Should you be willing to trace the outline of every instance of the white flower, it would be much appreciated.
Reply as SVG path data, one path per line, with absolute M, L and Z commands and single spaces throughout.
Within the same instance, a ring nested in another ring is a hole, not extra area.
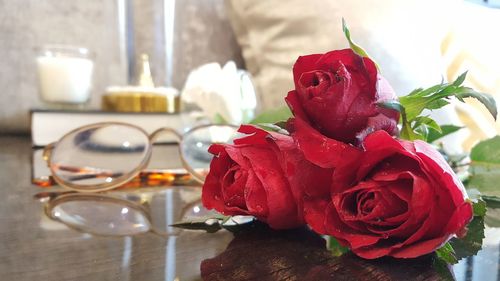
M 187 78 L 181 97 L 184 102 L 193 103 L 202 109 L 205 115 L 213 121 L 218 114 L 228 122 L 232 124 L 240 124 L 248 121 L 252 118 L 257 104 L 255 91 L 249 75 L 244 71 L 237 69 L 236 65 L 233 61 L 229 61 L 222 67 L 217 63 L 211 63 L 203 65 L 192 71 Z

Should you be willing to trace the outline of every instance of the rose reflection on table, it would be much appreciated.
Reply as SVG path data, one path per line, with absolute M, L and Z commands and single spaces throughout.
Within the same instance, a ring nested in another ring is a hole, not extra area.
M 257 224 L 252 229 L 237 233 L 225 251 L 216 257 L 203 261 L 200 267 L 203 280 L 444 280 L 453 276 L 448 266 L 439 262 L 433 254 L 414 259 L 403 259 L 385 258 L 374 260 L 365 260 L 348 253 L 338 257 L 333 256 L 326 247 L 326 242 L 322 237 L 306 228 L 301 228 L 284 231 L 274 231 L 262 224 Z

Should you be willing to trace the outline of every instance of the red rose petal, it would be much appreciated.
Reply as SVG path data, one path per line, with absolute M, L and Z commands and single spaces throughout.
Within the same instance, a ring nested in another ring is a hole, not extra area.
M 247 208 L 249 213 L 261 219 L 267 217 L 269 212 L 267 203 L 268 201 L 267 194 L 263 186 L 258 178 L 252 170 L 248 170 L 248 174 L 247 181 L 244 192 L 245 199 Z
M 309 123 L 309 118 L 308 118 L 306 113 L 305 113 L 301 103 L 299 99 L 298 94 L 295 90 L 291 90 L 285 98 L 285 100 L 288 106 L 296 118 L 300 118 L 305 121 Z
M 244 196 L 243 192 L 247 181 L 247 175 L 246 171 L 242 171 L 239 166 L 235 165 L 226 172 L 222 179 L 222 188 L 221 186 L 222 193 L 226 206 L 232 206 L 241 208 L 246 210 L 246 205 Z
M 243 168 L 247 170 L 251 168 L 251 165 L 247 158 L 243 155 L 241 151 L 241 147 L 226 145 L 225 148 L 225 153 L 229 156 L 232 161 Z M 226 170 L 228 169 L 230 168 L 226 168 Z
M 234 144 L 239 145 L 264 145 L 264 146 L 268 145 L 267 139 L 268 137 L 272 137 L 270 133 L 269 132 L 259 128 L 252 125 L 241 125 L 238 130 L 238 132 L 243 133 L 248 135 L 245 136 L 234 140 Z
M 457 208 L 453 215 L 449 220 L 444 231 L 446 233 L 451 233 L 455 234 L 458 233 L 472 220 L 473 216 L 473 209 L 472 204 L 468 202 L 464 202 L 462 205 Z
M 210 164 L 210 171 L 205 180 L 205 182 L 202 188 L 202 202 L 204 206 L 208 209 L 214 209 L 220 212 L 224 210 L 224 206 L 222 194 L 221 187 L 220 179 L 224 176 L 225 171 L 228 169 L 232 162 L 228 155 L 224 150 L 222 145 L 212 145 L 209 151 L 212 153 L 216 153 L 216 155 L 213 159 Z
M 442 155 L 429 144 L 422 141 L 415 141 L 415 148 L 418 156 L 423 160 L 424 166 L 425 171 L 429 174 L 439 178 L 442 186 L 448 187 L 451 196 L 454 204 L 457 206 L 461 204 L 466 197 L 466 192 L 464 187 L 462 183 L 445 160 Z
M 389 255 L 398 258 L 415 258 L 432 252 L 441 247 L 445 243 L 449 240 L 450 236 L 441 236 L 443 237 L 438 237 L 430 240 L 420 241 L 412 245 L 403 247 L 399 250 L 393 252 Z
M 357 178 L 360 179 L 364 178 L 373 168 L 383 160 L 395 154 L 399 154 L 402 156 L 406 156 L 417 161 L 418 161 L 417 155 L 413 153 L 402 145 L 404 144 L 395 139 L 386 132 L 381 130 L 379 130 L 368 135 L 363 142 L 363 146 L 367 153 L 365 153 L 359 168 L 357 172 Z
M 297 142 L 300 150 L 303 152 L 306 159 L 319 166 L 325 168 L 333 168 L 339 165 L 347 165 L 347 162 L 356 162 L 362 154 L 362 152 L 356 148 L 348 144 L 325 137 L 311 127 L 304 121 L 299 118 L 296 118 L 292 120 L 295 131 L 291 134 Z
M 379 246 L 363 247 L 357 248 L 352 250 L 356 255 L 365 259 L 374 259 L 389 255 L 391 251 L 390 245 L 383 245 L 383 244 Z
M 316 61 L 324 55 L 320 54 L 311 54 L 313 55 L 301 56 L 299 57 L 295 63 L 293 67 L 293 74 L 295 86 L 297 88 L 299 84 L 299 80 L 302 73 L 309 72 L 316 69 Z
M 326 227 L 326 214 L 325 210 L 330 203 L 327 198 L 314 198 L 305 197 L 304 200 L 304 217 L 308 225 L 316 232 L 320 234 L 327 234 Z
M 251 146 L 241 148 L 241 153 L 248 159 L 252 166 L 252 168 L 267 194 L 268 214 L 266 221 L 272 228 L 279 229 L 289 228 L 303 224 L 304 222 L 298 220 L 297 209 L 296 204 L 290 189 L 281 169 L 276 166 L 277 160 L 274 153 L 269 153 L 270 149 L 261 149 Z
M 325 230 L 328 234 L 333 236 L 338 239 L 345 241 L 349 244 L 351 249 L 353 249 L 365 246 L 372 245 L 378 242 L 381 238 L 383 237 L 377 234 L 370 234 L 360 233 L 355 231 L 341 220 L 340 216 L 337 211 L 333 204 L 330 204 L 326 210 Z
M 428 229 L 434 224 L 439 223 L 439 219 L 429 218 L 419 230 L 419 231 L 403 242 L 392 245 L 382 243 L 378 245 L 371 245 L 373 246 L 358 249 L 354 252 L 358 255 L 364 258 L 377 258 L 385 255 L 389 255 L 398 258 L 413 258 L 430 253 L 440 247 L 451 238 L 451 236 L 464 227 L 469 222 L 472 215 L 472 206 L 468 203 L 464 203 L 463 205 L 456 209 L 446 226 L 440 225 L 443 231 L 436 237 L 430 237 L 421 241 L 420 239 L 429 235 Z M 439 212 L 438 208 L 435 212 Z
M 327 199 L 331 184 L 332 169 L 325 169 L 315 165 L 306 160 L 301 152 L 295 144 L 292 138 L 288 137 L 282 137 L 280 138 L 276 138 L 275 145 L 271 146 L 275 153 L 286 178 L 288 182 L 296 203 L 299 220 L 303 220 L 303 211 L 304 213 L 303 199 L 305 194 L 319 196 Z M 308 190 L 313 190 L 313 192 L 308 192 Z
M 327 91 L 330 86 L 335 83 L 335 79 L 330 72 L 318 71 L 313 71 L 309 72 L 306 72 L 302 74 L 300 78 L 299 83 L 301 89 L 306 95 L 298 98 L 302 98 L 302 103 L 317 96 L 319 93 L 323 93 Z
M 385 102 L 388 101 L 393 100 L 397 100 L 397 97 L 393 88 L 392 87 L 385 78 L 378 74 L 377 79 L 377 95 L 378 93 L 377 103 Z M 382 114 L 396 121 L 396 123 L 399 119 L 400 115 L 398 111 L 389 109 L 382 107 L 378 106 L 378 111 Z
M 428 217 L 431 210 L 431 206 L 434 202 L 434 192 L 432 188 L 425 179 L 416 176 L 409 172 L 404 174 L 412 175 L 413 181 L 412 198 L 409 206 L 408 206 L 410 214 L 408 220 L 399 227 L 386 233 L 390 236 L 403 237 L 408 237 L 412 234 L 415 234 L 416 228 Z
M 387 132 L 391 135 L 397 135 L 399 131 L 397 125 L 398 123 L 396 118 L 394 117 L 391 118 L 381 113 L 374 116 L 368 118 L 365 128 L 356 135 L 356 138 L 359 144 L 366 138 L 366 136 L 373 132 L 378 130 L 382 130 Z
M 448 223 L 444 229 L 444 231 L 439 237 L 435 238 L 425 241 L 421 241 L 393 252 L 391 255 L 398 258 L 412 258 L 416 257 L 432 252 L 440 247 L 451 238 L 451 236 L 464 227 L 469 222 L 472 217 L 472 208 L 469 203 L 465 203 L 458 208 L 450 218 Z

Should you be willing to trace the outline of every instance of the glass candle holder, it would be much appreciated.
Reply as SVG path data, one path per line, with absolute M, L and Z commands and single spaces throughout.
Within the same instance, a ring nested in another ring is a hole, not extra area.
M 52 45 L 43 47 L 36 59 L 38 72 L 40 97 L 43 101 L 48 103 L 75 104 L 81 104 L 85 103 L 89 100 L 92 82 L 92 76 L 94 64 L 92 60 L 88 49 L 80 47 L 57 45 Z

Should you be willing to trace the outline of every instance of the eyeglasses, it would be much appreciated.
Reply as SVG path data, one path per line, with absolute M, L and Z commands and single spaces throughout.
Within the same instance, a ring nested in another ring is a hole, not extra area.
M 237 137 L 237 127 L 230 125 L 204 125 L 193 128 L 181 135 L 176 130 L 169 128 L 161 128 L 149 135 L 142 129 L 130 124 L 114 122 L 108 122 L 88 125 L 74 130 L 66 134 L 58 141 L 47 146 L 44 151 L 44 156 L 55 182 L 66 188 L 82 192 L 97 192 L 113 189 L 123 185 L 132 180 L 147 167 L 152 155 L 153 143 L 163 134 L 167 134 L 172 137 L 174 142 L 178 143 L 178 150 L 183 168 L 199 183 L 203 183 L 212 157 L 207 151 L 209 146 L 214 143 L 228 143 Z M 173 157 L 173 155 L 164 155 L 163 157 Z

